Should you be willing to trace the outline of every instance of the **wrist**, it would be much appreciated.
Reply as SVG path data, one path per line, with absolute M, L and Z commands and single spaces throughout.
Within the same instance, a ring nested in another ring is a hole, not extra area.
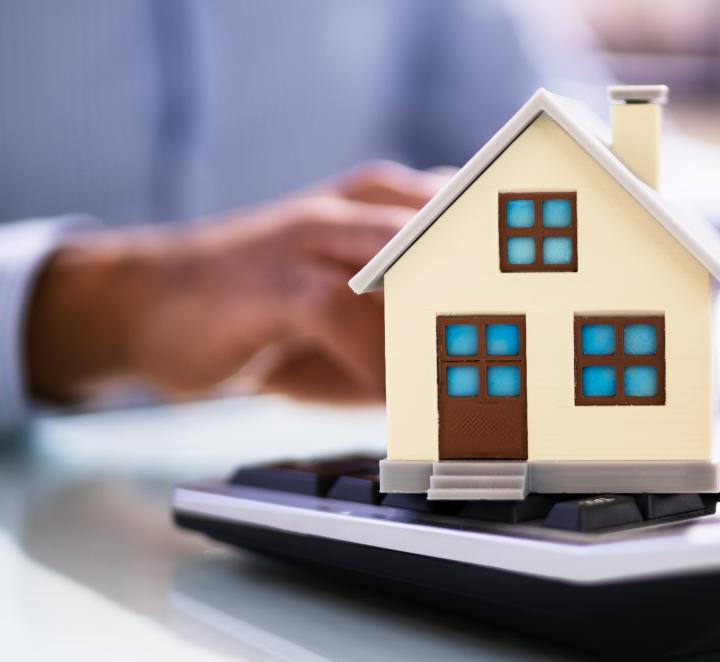
M 77 400 L 94 383 L 132 373 L 132 338 L 157 291 L 157 242 L 150 239 L 152 232 L 140 232 L 123 237 L 108 233 L 95 233 L 77 237 L 57 250 L 49 259 L 37 281 L 29 308 L 26 329 L 26 356 L 29 387 L 37 395 L 59 401 Z

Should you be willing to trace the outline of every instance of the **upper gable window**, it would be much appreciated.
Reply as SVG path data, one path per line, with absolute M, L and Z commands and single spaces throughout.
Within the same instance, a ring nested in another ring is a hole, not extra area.
M 576 192 L 561 193 L 500 193 L 499 201 L 500 268 L 502 272 L 577 271 L 577 233 Z

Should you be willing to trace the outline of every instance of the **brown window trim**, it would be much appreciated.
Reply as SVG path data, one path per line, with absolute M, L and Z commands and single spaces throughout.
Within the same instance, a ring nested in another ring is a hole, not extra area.
M 574 324 L 575 364 L 575 405 L 664 405 L 666 400 L 665 333 L 665 316 L 650 315 L 648 316 L 576 316 Z M 582 392 L 582 368 L 590 366 L 607 366 L 614 367 L 616 371 L 616 397 L 585 397 Z M 582 326 L 587 323 L 598 324 L 610 324 L 615 327 L 616 345 L 614 355 L 582 355 Z M 624 392 L 624 368 L 632 365 L 651 365 L 657 368 L 657 395 L 650 397 L 638 397 L 626 396 Z M 624 326 L 630 324 L 652 324 L 656 327 L 657 350 L 655 355 L 625 355 L 623 343 Z
M 436 328 L 438 348 L 438 382 L 439 392 L 443 398 L 464 399 L 486 402 L 495 402 L 519 398 L 523 403 L 526 398 L 526 361 L 525 356 L 526 346 L 525 315 L 458 315 L 456 316 L 437 316 L 436 321 Z M 486 327 L 490 324 L 517 324 L 519 329 L 519 351 L 517 355 L 507 356 L 488 355 L 486 348 Z M 445 325 L 467 324 L 476 326 L 478 331 L 478 353 L 473 356 L 451 356 L 447 354 L 445 342 Z M 463 365 L 479 367 L 480 391 L 478 396 L 448 396 L 446 390 L 447 379 L 446 374 L 447 368 L 456 365 Z M 488 384 L 487 369 L 492 366 L 501 366 L 510 365 L 520 368 L 520 393 L 516 396 L 488 396 Z
M 575 192 L 527 192 L 523 193 L 499 193 L 499 200 L 500 268 L 502 272 L 577 272 L 578 268 L 577 235 L 577 196 Z M 567 228 L 547 228 L 542 225 L 542 202 L 550 199 L 566 199 L 571 201 L 571 225 Z M 568 264 L 544 264 L 542 260 L 542 244 L 545 237 L 569 237 L 572 241 L 572 261 Z M 530 228 L 507 228 L 506 215 L 507 202 L 511 200 L 533 200 L 535 205 L 535 225 Z M 510 237 L 532 237 L 535 241 L 535 262 L 531 264 L 509 264 L 507 257 L 507 244 Z

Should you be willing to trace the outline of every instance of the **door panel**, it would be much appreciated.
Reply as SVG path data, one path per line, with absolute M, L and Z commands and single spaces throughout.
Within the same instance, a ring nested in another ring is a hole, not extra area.
M 527 453 L 525 332 L 525 316 L 494 316 L 441 316 L 437 320 L 439 438 L 439 459 L 527 459 Z

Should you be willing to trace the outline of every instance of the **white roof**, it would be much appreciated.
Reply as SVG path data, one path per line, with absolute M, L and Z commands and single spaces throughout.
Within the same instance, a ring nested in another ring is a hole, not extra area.
M 610 149 L 610 128 L 581 102 L 553 94 L 540 87 L 524 105 L 457 173 L 372 259 L 368 264 L 349 281 L 350 287 L 358 294 L 382 288 L 384 274 L 404 253 L 443 213 L 541 113 L 545 113 L 556 122 L 641 205 L 680 242 L 716 279 L 720 281 L 720 234 L 704 219 L 692 211 L 676 209 L 630 170 Z

